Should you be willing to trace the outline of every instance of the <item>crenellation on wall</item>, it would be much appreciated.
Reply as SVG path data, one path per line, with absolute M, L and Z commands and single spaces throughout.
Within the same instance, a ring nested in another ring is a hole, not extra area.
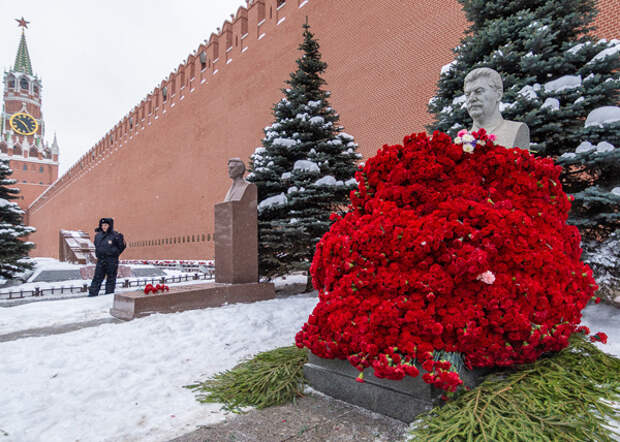
M 244 35 L 248 35 L 248 14 L 246 8 L 240 7 L 237 11 L 233 24 L 233 34 L 234 44 L 235 48 L 241 49 L 240 45 Z
M 77 170 L 87 170 L 78 176 L 90 171 L 93 162 L 101 156 L 106 156 L 113 146 L 115 138 L 120 145 L 131 139 L 158 119 L 159 115 L 176 106 L 185 94 L 180 92 L 188 86 L 190 91 L 203 84 L 208 84 L 208 75 L 213 75 L 229 62 L 235 50 L 243 54 L 250 44 L 251 27 L 256 27 L 255 40 L 257 40 L 280 19 L 285 16 L 294 4 L 301 5 L 302 0 L 288 0 L 282 3 L 277 1 L 253 0 L 247 2 L 247 7 L 239 7 L 231 20 L 225 20 L 217 33 L 211 33 L 210 37 L 196 49 L 173 71 L 137 105 L 127 114 L 94 146 L 79 159 L 65 174 L 58 183 L 53 184 L 41 197 L 49 198 L 58 192 L 56 187 L 78 178 Z M 200 72 L 199 81 L 194 84 L 196 72 Z M 34 211 L 38 199 L 32 203 Z M 147 116 L 154 116 L 151 121 Z
M 208 43 L 208 52 L 207 52 L 210 61 L 209 65 L 211 66 L 216 63 L 219 58 L 219 44 L 218 37 L 216 33 L 211 33 Z
M 227 53 L 231 51 L 233 47 L 232 28 L 232 24 L 226 19 L 222 26 L 222 30 L 217 40 L 224 42 L 224 52 Z
M 258 39 L 260 32 L 260 26 L 266 21 L 265 4 L 265 0 L 255 0 L 248 3 L 248 23 L 249 27 L 248 32 L 249 34 L 253 35 L 253 38 Z M 246 41 L 246 45 L 248 44 Z
M 354 134 L 364 156 L 369 156 L 384 143 L 397 143 L 405 133 L 422 130 L 430 120 L 425 106 L 435 89 L 439 68 L 453 58 L 452 49 L 458 42 L 467 23 L 456 0 L 419 0 L 408 15 L 401 12 L 402 0 L 391 0 L 358 8 L 355 0 L 343 0 L 337 3 L 312 0 L 255 0 L 238 9 L 234 17 L 224 22 L 220 30 L 198 45 L 167 77 L 163 79 L 98 142 L 95 160 L 87 152 L 39 199 L 30 206 L 34 221 L 44 225 L 32 240 L 42 243 L 37 252 L 53 255 L 56 242 L 45 245 L 47 235 L 57 240 L 56 224 L 73 229 L 92 229 L 91 223 L 102 210 L 119 216 L 119 224 L 132 246 L 126 253 L 128 257 L 159 258 L 204 258 L 214 251 L 208 236 L 213 232 L 211 208 L 226 191 L 229 182 L 225 172 L 226 159 L 232 154 L 246 159 L 263 136 L 262 129 L 272 117 L 271 106 L 278 99 L 283 82 L 295 67 L 294 61 L 301 35 L 301 26 L 308 15 L 321 44 L 321 50 L 329 66 L 325 78 L 334 94 L 331 103 L 339 112 L 348 133 Z M 133 190 L 124 200 L 93 203 L 89 191 L 116 174 L 120 163 L 124 180 L 109 183 L 113 193 L 122 193 L 127 186 Z M 54 220 L 55 226 L 48 225 L 49 214 L 64 211 L 63 206 L 71 213 Z M 208 239 L 194 242 L 186 238 L 199 232 Z M 421 15 L 426 17 L 425 26 L 418 23 Z M 390 29 L 390 39 L 385 38 L 386 29 Z

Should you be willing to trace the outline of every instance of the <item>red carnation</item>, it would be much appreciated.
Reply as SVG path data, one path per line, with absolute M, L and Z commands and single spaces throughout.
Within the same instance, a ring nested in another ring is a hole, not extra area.
M 308 348 L 319 357 L 348 359 L 373 370 L 377 376 L 393 379 L 420 374 L 413 364 L 423 363 L 425 381 L 451 392 L 462 383 L 448 363 L 431 361 L 436 350 L 461 354 L 467 367 L 506 366 L 535 361 L 542 353 L 563 349 L 581 321 L 581 312 L 597 288 L 590 269 L 580 261 L 580 236 L 577 228 L 566 224 L 570 203 L 559 181 L 560 170 L 551 159 L 534 157 L 526 151 L 495 146 L 482 130 L 474 153 L 466 153 L 445 134 L 437 132 L 430 138 L 424 133 L 405 136 L 404 145 L 384 146 L 355 173 L 359 188 L 351 193 L 351 205 L 344 216 L 332 215 L 333 225 L 317 245 L 310 271 L 320 301 L 296 337 L 296 345 Z
M 599 341 L 606 345 L 608 337 L 605 333 L 601 332 L 599 332 L 589 338 L 593 342 Z

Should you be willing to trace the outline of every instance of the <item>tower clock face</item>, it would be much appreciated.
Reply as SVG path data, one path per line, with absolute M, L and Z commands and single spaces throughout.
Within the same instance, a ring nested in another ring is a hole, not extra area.
M 12 115 L 9 122 L 12 129 L 17 133 L 23 135 L 31 135 L 35 133 L 38 129 L 39 125 L 35 118 L 29 114 L 24 112 L 20 112 Z

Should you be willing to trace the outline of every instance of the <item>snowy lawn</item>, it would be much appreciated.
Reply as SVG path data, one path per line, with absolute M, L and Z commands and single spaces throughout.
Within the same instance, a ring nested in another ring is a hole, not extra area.
M 601 331 L 608 335 L 608 344 L 603 344 L 599 342 L 595 345 L 602 351 L 620 358 L 620 309 L 601 303 L 599 305 L 591 304 L 583 310 L 582 323 L 590 328 L 591 335 Z
M 242 304 L 164 315 L 154 315 L 128 322 L 102 325 L 67 333 L 0 343 L 1 362 L 0 367 L 0 441 L 165 441 L 193 430 L 199 425 L 208 425 L 222 420 L 225 416 L 217 404 L 199 404 L 191 391 L 181 387 L 232 367 L 244 358 L 269 349 L 292 344 L 295 335 L 317 302 L 316 297 L 293 297 L 250 304 Z M 0 309 L 0 334 L 38 327 L 60 325 L 108 317 L 112 296 L 35 303 Z M 620 310 L 602 304 L 586 307 L 583 323 L 594 332 L 603 331 L 609 335 L 609 345 L 599 345 L 604 351 L 620 356 Z
M 111 317 L 109 313 L 113 299 L 113 295 L 103 295 L 92 298 L 79 298 L 55 301 L 47 301 L 34 302 L 14 307 L 0 307 L 0 335 L 35 328 L 57 326 Z
M 297 297 L 163 315 L 154 315 L 124 323 L 106 324 L 57 335 L 21 339 L 0 344 L 2 359 L 0 366 L 0 441 L 165 441 L 195 429 L 196 425 L 207 425 L 221 420 L 225 417 L 218 404 L 203 405 L 197 402 L 193 393 L 182 386 L 232 367 L 244 358 L 269 349 L 293 344 L 295 335 L 317 302 L 315 297 Z M 2 309 L 3 332 L 20 330 L 27 324 L 38 326 L 101 318 L 110 306 L 112 297 L 98 297 L 37 303 Z

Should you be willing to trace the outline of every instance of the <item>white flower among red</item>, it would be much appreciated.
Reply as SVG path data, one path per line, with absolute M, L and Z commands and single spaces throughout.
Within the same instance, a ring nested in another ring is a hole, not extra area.
M 465 129 L 461 129 L 457 134 L 457 136 L 454 140 L 454 144 L 462 144 L 463 151 L 467 153 L 473 153 L 477 142 L 476 138 Z
M 463 146 L 463 151 L 470 154 L 474 152 L 474 145 L 470 143 L 464 143 Z
M 487 270 L 479 275 L 476 279 L 486 284 L 491 285 L 495 282 L 495 276 L 492 272 Z
M 486 146 L 486 141 L 487 139 L 493 143 L 496 139 L 496 135 L 492 134 L 487 135 L 483 128 L 478 132 L 474 132 L 470 133 L 467 129 L 461 129 L 457 134 L 457 136 L 454 140 L 454 144 L 461 145 L 464 152 L 472 154 L 477 146 Z

